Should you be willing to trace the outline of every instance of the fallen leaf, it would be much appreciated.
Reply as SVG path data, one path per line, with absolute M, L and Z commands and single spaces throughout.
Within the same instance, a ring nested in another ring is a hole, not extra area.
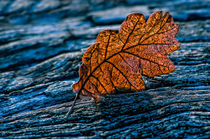
M 122 24 L 119 31 L 115 30 L 105 30 L 100 32 L 96 40 L 96 43 L 90 46 L 82 58 L 82 63 L 79 75 L 80 79 L 77 83 L 73 85 L 73 91 L 80 95 L 89 96 L 94 98 L 96 102 L 100 102 L 100 95 L 116 93 L 118 91 L 139 91 L 145 89 L 145 84 L 142 79 L 142 75 L 146 75 L 152 77 L 159 75 L 166 74 L 172 72 L 175 68 L 173 64 L 167 56 L 169 54 L 177 50 L 180 46 L 179 42 L 175 39 L 179 26 L 175 24 L 171 15 L 167 11 L 162 17 L 162 11 L 159 11 L 152 14 L 149 18 L 146 23 L 144 15 L 137 13 L 130 14 Z

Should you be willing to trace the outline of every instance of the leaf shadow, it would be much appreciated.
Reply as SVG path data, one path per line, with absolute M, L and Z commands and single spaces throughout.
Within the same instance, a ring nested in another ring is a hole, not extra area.
M 105 117 L 103 118 L 108 118 L 120 116 L 128 116 L 135 115 L 143 113 L 148 112 L 156 107 L 154 103 L 153 102 L 153 97 L 151 94 L 144 92 L 136 92 L 132 93 L 118 94 L 110 95 L 106 95 L 103 101 L 99 103 L 95 103 L 96 108 L 95 112 L 99 112 Z

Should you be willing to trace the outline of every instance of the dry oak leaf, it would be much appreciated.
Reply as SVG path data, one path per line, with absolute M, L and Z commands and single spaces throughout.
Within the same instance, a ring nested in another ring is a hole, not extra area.
M 135 13 L 128 15 L 126 19 L 122 24 L 119 31 L 115 30 L 105 30 L 99 33 L 95 44 L 91 45 L 85 53 L 82 59 L 83 64 L 81 66 L 79 75 L 80 79 L 77 83 L 73 85 L 73 91 L 80 95 L 85 96 L 89 96 L 94 98 L 96 102 L 100 101 L 100 94 L 109 94 L 114 93 L 117 91 L 137 91 L 145 89 L 145 84 L 142 78 L 142 75 L 146 75 L 152 77 L 159 75 L 166 74 L 172 72 L 175 68 L 173 64 L 167 56 L 167 55 L 178 49 L 180 46 L 179 42 L 175 39 L 175 35 L 177 34 L 179 26 L 175 24 L 171 15 L 167 11 L 162 17 L 162 11 L 159 11 L 152 14 L 149 18 L 145 24 L 145 18 L 143 14 Z

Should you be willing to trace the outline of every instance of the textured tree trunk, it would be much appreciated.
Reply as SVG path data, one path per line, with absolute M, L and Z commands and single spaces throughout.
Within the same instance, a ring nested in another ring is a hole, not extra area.
M 210 138 L 210 108 L 209 63 L 209 47 L 210 35 L 209 31 L 210 19 L 209 10 L 210 6 L 208 1 L 173 1 L 169 2 L 165 1 L 160 2 L 156 1 L 151 1 L 139 2 L 135 0 L 123 1 L 114 1 L 110 2 L 104 1 L 97 2 L 78 0 L 66 1 L 52 0 L 48 1 L 44 0 L 36 1 L 29 0 L 23 1 L 16 0 L 12 1 L 6 0 L 0 2 L 0 138 L 19 138 L 52 137 L 118 138 Z M 70 106 L 75 96 L 71 87 L 73 83 L 78 80 L 78 69 L 81 63 L 81 57 L 84 52 L 95 40 L 98 33 L 105 29 L 119 29 L 119 25 L 130 12 L 139 12 L 145 14 L 146 18 L 152 13 L 158 10 L 169 11 L 174 18 L 175 22 L 180 25 L 180 30 L 176 38 L 181 42 L 181 48 L 169 56 L 175 65 L 176 69 L 173 73 L 153 78 L 144 77 L 148 88 L 145 91 L 133 93 L 130 92 L 105 96 L 102 102 L 95 104 L 93 100 L 89 99 L 77 100 L 74 110 L 70 117 L 66 119 L 65 117 Z

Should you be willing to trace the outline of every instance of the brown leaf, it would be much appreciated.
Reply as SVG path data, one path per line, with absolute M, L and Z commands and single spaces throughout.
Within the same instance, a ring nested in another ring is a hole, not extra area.
M 174 65 L 167 56 L 167 55 L 178 49 L 180 46 L 179 42 L 175 38 L 179 26 L 175 24 L 171 15 L 167 11 L 162 17 L 162 13 L 163 12 L 159 11 L 152 14 L 149 18 L 145 24 L 145 16 L 138 13 L 130 14 L 122 24 L 119 31 L 115 30 L 105 30 L 99 33 L 97 38 L 96 43 L 89 47 L 87 51 L 82 58 L 83 63 L 80 68 L 80 78 L 78 82 L 73 85 L 73 91 L 81 95 L 89 96 L 94 98 L 96 102 L 100 101 L 100 94 L 109 94 L 114 93 L 117 91 L 137 91 L 145 89 L 145 85 L 142 79 L 142 75 L 146 75 L 152 77 L 163 74 L 166 74 L 174 71 Z

